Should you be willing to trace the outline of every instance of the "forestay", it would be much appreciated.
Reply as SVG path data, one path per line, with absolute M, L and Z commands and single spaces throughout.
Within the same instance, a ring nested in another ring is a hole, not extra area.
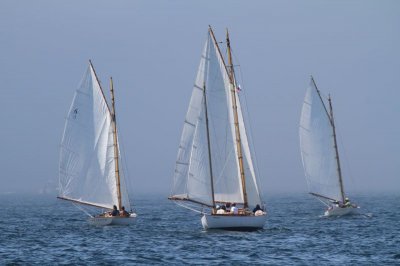
M 307 182 L 310 192 L 336 200 L 342 201 L 338 172 L 338 168 L 336 158 L 334 146 L 333 129 L 330 116 L 322 99 L 319 94 L 314 82 L 311 80 L 310 85 L 307 90 L 302 109 L 299 132 L 300 138 L 300 143 L 303 165 Z
M 112 128 L 112 120 L 110 111 L 101 88 L 91 64 L 90 64 L 79 87 L 75 93 L 74 98 L 68 113 L 61 145 L 61 149 L 59 169 L 60 183 L 60 197 L 88 204 L 111 209 L 113 205 L 118 205 L 116 178 L 115 175 L 115 159 L 113 146 L 114 144 Z M 129 201 L 123 181 L 121 188 L 122 194 L 122 205 L 129 207 Z
M 214 197 L 216 202 L 231 202 L 240 203 L 244 202 L 238 159 L 231 98 L 232 88 L 224 62 L 210 33 L 204 48 L 184 125 L 183 131 L 180 143 L 175 171 L 172 197 L 176 199 L 188 199 L 205 205 L 212 206 L 212 190 L 210 170 L 208 144 L 205 116 L 204 87 L 206 91 L 208 118 L 213 179 Z M 249 205 L 251 207 L 261 203 L 252 161 L 242 114 L 240 110 L 240 104 L 238 104 L 240 129 L 244 154 L 244 160 L 246 183 Z
M 261 198 L 260 194 L 256 175 L 252 159 L 252 154 L 251 152 L 245 125 L 245 120 L 244 120 L 241 106 L 240 102 L 239 93 L 236 94 L 237 100 L 236 100 L 238 107 L 239 127 L 241 136 L 243 156 L 244 169 L 246 180 L 246 188 L 248 201 L 248 205 L 252 208 L 259 204 L 261 205 Z

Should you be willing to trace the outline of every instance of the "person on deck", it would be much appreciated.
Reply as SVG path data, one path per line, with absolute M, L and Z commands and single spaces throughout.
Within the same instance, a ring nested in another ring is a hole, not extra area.
M 254 209 L 253 208 L 253 213 L 255 213 L 259 210 L 263 211 L 262 210 L 262 209 L 258 203 Z
M 216 214 L 225 214 L 225 211 L 221 206 L 217 205 L 216 209 L 216 211 L 217 209 Z
M 127 217 L 131 216 L 130 215 L 129 212 L 126 211 L 124 206 L 122 206 L 121 209 L 120 216 Z
M 239 212 L 238 208 L 237 208 L 235 203 L 234 202 L 231 206 L 230 212 L 235 215 L 238 214 L 238 210 Z
M 115 204 L 113 207 L 113 211 L 111 212 L 111 216 L 119 216 L 120 213 L 117 208 Z
M 345 198 L 345 205 L 344 203 L 345 207 L 351 207 L 352 205 L 349 200 L 349 198 Z

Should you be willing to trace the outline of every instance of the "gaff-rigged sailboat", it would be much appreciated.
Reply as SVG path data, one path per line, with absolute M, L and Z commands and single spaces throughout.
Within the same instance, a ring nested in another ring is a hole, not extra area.
M 266 213 L 262 210 L 252 210 L 258 205 L 258 209 L 263 209 L 260 193 L 257 181 L 240 103 L 235 75 L 232 60 L 229 36 L 227 31 L 226 45 L 227 43 L 228 65 L 226 64 L 212 30 L 210 26 L 208 33 L 208 37 L 203 51 L 183 129 L 177 157 L 172 194 L 169 198 L 186 207 L 190 204 L 203 208 L 201 212 L 203 215 L 201 221 L 204 229 L 215 229 L 252 230 L 262 228 L 266 220 Z M 238 205 L 230 211 L 226 210 L 230 204 Z
M 302 109 L 299 132 L 302 160 L 306 178 L 310 194 L 316 197 L 328 207 L 325 213 L 326 216 L 339 216 L 353 213 L 359 208 L 355 204 L 351 204 L 345 194 L 337 144 L 335 126 L 330 95 L 328 98 L 329 110 L 327 108 L 315 83 L 314 79 L 311 77 L 310 85 L 307 90 Z
M 59 194 L 58 198 L 70 201 L 79 206 L 90 206 L 112 211 L 114 205 L 121 211 L 122 207 L 126 208 L 125 215 L 112 216 L 110 212 L 105 212 L 100 215 L 94 216 L 90 215 L 89 222 L 98 225 L 121 224 L 129 224 L 133 222 L 136 214 L 132 212 L 126 186 L 119 169 L 119 147 L 117 134 L 113 85 L 111 77 L 110 84 L 112 104 L 110 110 L 92 64 L 89 60 L 89 65 L 80 85 L 76 92 L 67 117 L 61 145 L 59 169 Z

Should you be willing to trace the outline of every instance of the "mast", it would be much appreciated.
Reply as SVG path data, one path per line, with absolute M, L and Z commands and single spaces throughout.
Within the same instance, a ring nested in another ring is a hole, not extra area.
M 330 119 L 330 114 L 329 114 L 324 102 L 321 95 L 319 90 L 313 78 L 313 76 L 311 76 L 311 79 L 317 91 L 319 97 L 326 113 L 328 117 L 331 122 L 332 125 L 331 117 Z
M 337 168 L 339 180 L 341 194 L 343 203 L 345 201 L 345 197 L 343 185 L 341 169 L 340 164 L 338 149 L 336 137 L 336 134 L 334 122 L 333 112 L 330 94 L 328 97 L 329 107 L 329 113 L 328 111 L 323 100 L 319 90 L 312 76 L 311 75 L 311 79 L 317 91 L 319 97 L 325 110 L 331 124 L 333 132 L 334 145 L 335 151 L 335 157 L 337 164 Z
M 111 76 L 110 78 L 110 86 L 111 96 L 112 106 L 111 115 L 112 119 L 113 137 L 114 154 L 115 168 L 115 173 L 117 190 L 118 204 L 118 208 L 120 211 L 122 207 L 121 198 L 120 180 L 119 167 L 119 158 L 118 153 L 119 155 L 117 140 L 116 116 L 115 113 L 115 101 L 114 96 L 113 81 Z
M 334 144 L 335 152 L 336 156 L 335 156 L 337 164 L 337 168 L 339 180 L 340 187 L 342 199 L 343 204 L 345 200 L 345 197 L 343 185 L 341 169 L 340 164 L 338 149 L 336 137 L 335 127 L 334 122 L 333 111 L 332 107 L 331 98 L 329 94 L 328 99 L 330 111 L 330 117 L 333 133 Z
M 206 128 L 207 134 L 208 154 L 210 168 L 211 188 L 212 199 L 213 207 L 213 213 L 215 209 L 215 204 L 214 187 L 213 176 L 212 165 L 211 150 L 210 137 L 209 130 L 208 111 L 207 106 L 206 87 L 205 82 L 203 82 L 203 94 L 204 100 L 205 116 Z
M 241 181 L 242 185 L 242 190 L 244 201 L 244 208 L 248 207 L 247 193 L 246 188 L 245 176 L 243 164 L 243 160 L 241 140 L 239 127 L 237 107 L 236 96 L 236 83 L 233 66 L 232 59 L 231 51 L 228 28 L 226 31 L 226 37 L 228 57 L 228 75 L 230 76 L 231 94 L 232 103 L 235 129 L 236 137 L 236 141 L 238 154 L 237 154 L 239 162 L 240 174 Z

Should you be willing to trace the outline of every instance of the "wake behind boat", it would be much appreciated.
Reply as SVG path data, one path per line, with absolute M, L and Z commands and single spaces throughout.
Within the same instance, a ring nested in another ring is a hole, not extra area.
M 239 87 L 236 81 L 232 60 L 229 36 L 227 31 L 226 41 L 228 58 L 228 65 L 226 64 L 213 32 L 210 26 L 208 33 L 208 37 L 204 48 L 185 121 L 177 157 L 172 194 L 169 198 L 178 204 L 196 211 L 200 206 L 202 215 L 201 221 L 204 229 L 218 229 L 251 230 L 263 228 L 266 217 L 261 198 L 241 108 L 239 94 Z
M 136 215 L 131 208 L 126 185 L 119 166 L 119 144 L 116 123 L 114 93 L 112 77 L 110 81 L 111 100 L 112 102 L 111 109 L 108 105 L 92 64 L 89 60 L 89 66 L 79 87 L 76 91 L 67 117 L 61 145 L 59 169 L 59 194 L 58 198 L 72 202 L 90 216 L 89 223 L 96 225 L 127 224 L 133 223 Z M 92 207 L 104 210 L 100 215 L 94 216 L 82 207 Z
M 356 213 L 359 207 L 355 204 L 351 203 L 345 194 L 338 149 L 336 138 L 336 133 L 331 100 L 330 96 L 328 97 L 329 111 L 325 104 L 312 76 L 311 78 L 310 85 L 307 90 L 302 109 L 299 132 L 302 160 L 306 178 L 310 194 L 314 196 L 329 208 L 324 212 L 325 216 L 339 216 Z

